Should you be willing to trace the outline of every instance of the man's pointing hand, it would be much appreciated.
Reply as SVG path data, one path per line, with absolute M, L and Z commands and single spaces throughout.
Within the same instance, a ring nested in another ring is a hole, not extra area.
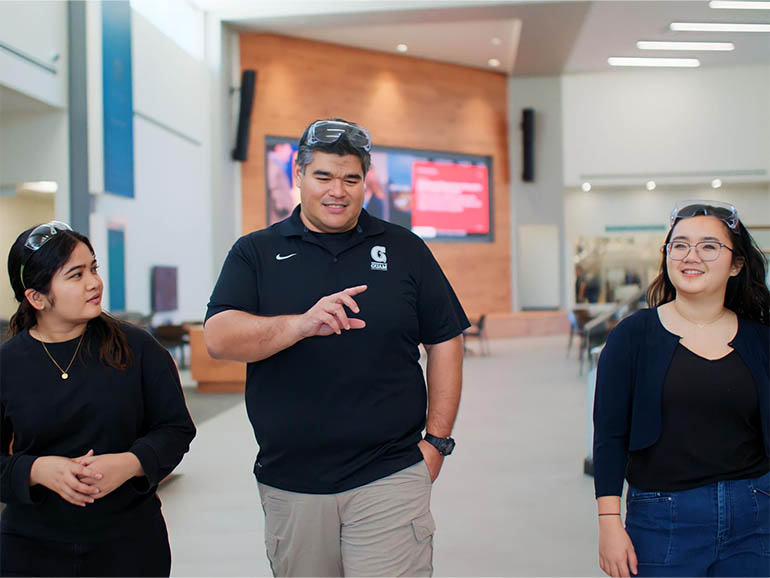
M 312 308 L 299 317 L 300 331 L 303 337 L 322 336 L 327 336 L 333 333 L 341 334 L 342 330 L 361 329 L 366 325 L 363 320 L 355 318 L 349 318 L 345 310 L 345 306 L 352 312 L 358 314 L 360 310 L 353 297 L 367 290 L 367 285 L 359 285 L 321 298 Z

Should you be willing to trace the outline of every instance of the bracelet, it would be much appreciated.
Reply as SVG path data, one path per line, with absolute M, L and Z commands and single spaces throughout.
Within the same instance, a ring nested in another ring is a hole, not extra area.
M 599 513 L 598 516 L 619 516 L 622 514 L 618 513 Z

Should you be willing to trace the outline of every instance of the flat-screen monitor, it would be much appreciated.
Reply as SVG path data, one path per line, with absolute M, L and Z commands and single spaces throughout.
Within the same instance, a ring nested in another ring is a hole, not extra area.
M 173 266 L 153 266 L 151 271 L 151 304 L 153 312 L 166 312 L 178 310 L 177 291 L 177 267 Z
M 407 228 L 426 240 L 492 241 L 492 158 L 488 156 L 387 147 L 374 147 L 371 153 L 372 165 L 365 179 L 365 193 L 364 208 L 372 215 Z M 300 201 L 300 194 L 293 178 L 298 139 L 267 136 L 266 141 L 266 180 L 268 225 L 286 218 Z

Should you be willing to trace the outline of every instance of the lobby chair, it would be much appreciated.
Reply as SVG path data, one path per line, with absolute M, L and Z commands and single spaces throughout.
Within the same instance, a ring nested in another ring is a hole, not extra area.
M 126 311 L 113 311 L 110 312 L 112 316 L 120 320 L 138 326 L 151 332 L 152 314 L 146 314 L 138 312 Z
M 187 367 L 185 350 L 189 342 L 189 337 L 187 329 L 182 325 L 162 325 L 154 328 L 153 332 L 157 340 L 170 352 L 174 355 L 174 351 L 179 351 L 179 364 L 180 370 Z
M 486 314 L 484 314 L 473 324 L 463 332 L 464 339 L 463 343 L 464 349 L 464 353 L 468 353 L 470 351 L 467 346 L 467 341 L 470 337 L 472 339 L 474 338 L 479 340 L 480 353 L 483 357 L 489 354 L 489 346 L 486 334 L 485 328 Z
M 570 324 L 570 330 L 567 348 L 567 359 L 569 357 L 573 342 L 574 337 L 577 335 L 580 339 L 578 353 L 579 357 L 581 355 L 585 345 L 585 335 L 584 326 L 591 318 L 589 311 L 586 309 L 574 309 L 567 313 Z

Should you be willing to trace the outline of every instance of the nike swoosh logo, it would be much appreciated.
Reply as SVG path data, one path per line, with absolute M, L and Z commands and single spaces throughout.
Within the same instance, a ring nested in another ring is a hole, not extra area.
M 280 261 L 285 260 L 297 255 L 297 253 L 294 253 L 287 255 L 284 256 L 279 253 L 280 254 L 276 254 L 276 260 Z

